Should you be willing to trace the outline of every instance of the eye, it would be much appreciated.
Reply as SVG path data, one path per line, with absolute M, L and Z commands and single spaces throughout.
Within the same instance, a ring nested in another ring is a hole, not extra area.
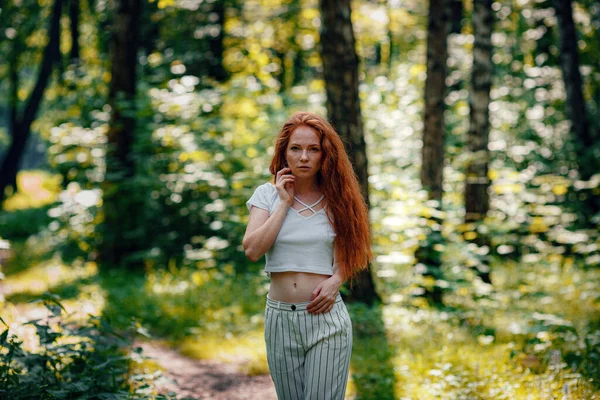
M 311 150 L 315 151 L 316 152 L 320 151 L 319 150 L 318 148 L 312 148 Z

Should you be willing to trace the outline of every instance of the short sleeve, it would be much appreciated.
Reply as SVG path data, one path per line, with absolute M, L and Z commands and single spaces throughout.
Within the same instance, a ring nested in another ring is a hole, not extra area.
M 255 206 L 262 209 L 266 210 L 270 212 L 270 205 L 269 190 L 268 183 L 258 186 L 255 190 L 253 194 L 250 198 L 246 203 L 249 212 L 251 210 L 251 206 Z

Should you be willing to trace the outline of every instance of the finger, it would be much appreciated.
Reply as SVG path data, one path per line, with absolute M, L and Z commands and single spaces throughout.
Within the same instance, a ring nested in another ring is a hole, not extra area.
M 297 178 L 293 175 L 289 174 L 284 174 L 280 176 L 279 177 L 280 181 L 282 179 L 293 179 Z
M 328 303 L 324 303 L 322 307 L 318 308 L 315 312 L 315 314 L 324 313 L 329 311 L 330 309 L 330 304 Z
M 288 172 L 292 170 L 288 167 L 284 167 L 286 168 L 283 168 L 276 173 L 279 174 L 283 174 L 288 173 L 290 173 Z
M 315 309 L 319 311 L 319 308 L 323 308 L 327 309 L 324 311 L 330 311 L 335 303 L 335 297 L 328 296 L 324 296 L 321 301 L 316 302 L 315 305 Z
M 290 175 L 285 175 L 280 177 L 279 178 L 277 182 L 278 183 L 284 183 L 282 184 L 288 183 L 292 183 L 295 181 L 295 177 Z
M 321 298 L 317 298 L 315 299 L 307 306 L 307 310 L 310 312 L 314 312 L 319 309 L 323 308 L 323 306 L 328 304 L 328 302 L 326 298 L 322 297 Z
M 318 306 L 319 302 L 320 304 L 321 299 L 313 299 L 307 306 L 307 310 L 311 311 L 313 309 Z
M 285 190 L 289 189 L 289 185 L 292 185 L 296 182 L 292 180 L 293 181 L 283 181 L 282 180 L 280 188 L 281 187 Z
M 319 295 L 321 291 L 321 287 L 320 286 L 316 288 L 311 294 L 311 300 L 314 300 Z

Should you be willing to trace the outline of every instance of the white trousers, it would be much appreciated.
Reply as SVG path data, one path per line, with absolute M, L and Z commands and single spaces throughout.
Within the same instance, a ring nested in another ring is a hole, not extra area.
M 267 296 L 265 315 L 265 329 L 264 336 L 266 344 L 268 364 L 279 400 L 343 400 L 345 395 L 352 349 L 352 327 L 350 317 L 339 292 L 335 303 L 331 311 L 314 315 L 306 311 L 306 306 L 311 302 L 290 303 L 273 300 Z

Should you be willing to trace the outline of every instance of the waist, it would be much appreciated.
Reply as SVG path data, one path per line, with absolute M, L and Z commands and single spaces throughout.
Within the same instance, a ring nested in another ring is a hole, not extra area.
M 296 302 L 292 302 L 280 301 L 272 299 L 269 295 L 267 295 L 266 306 L 280 310 L 297 312 L 300 311 L 305 311 L 310 301 Z M 336 303 L 342 302 L 342 298 L 340 293 L 338 292 L 335 302 Z
M 271 282 L 269 290 L 269 297 L 274 300 L 281 301 L 298 303 L 299 302 L 310 302 L 314 289 L 322 282 L 330 277 L 330 275 L 304 272 L 303 272 L 271 272 Z

